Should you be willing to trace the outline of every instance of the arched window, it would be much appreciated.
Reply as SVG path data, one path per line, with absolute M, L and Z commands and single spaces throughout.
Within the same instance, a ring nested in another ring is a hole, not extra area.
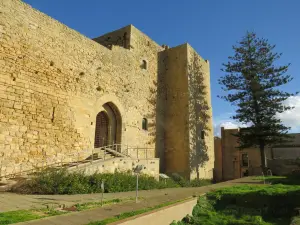
M 148 130 L 148 122 L 146 118 L 143 118 L 142 123 L 142 129 L 144 130 Z
M 142 62 L 142 69 L 147 69 L 147 62 L 148 61 L 144 60 Z

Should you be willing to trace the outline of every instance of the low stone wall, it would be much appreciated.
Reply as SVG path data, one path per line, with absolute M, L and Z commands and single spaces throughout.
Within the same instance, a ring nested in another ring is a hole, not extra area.
M 268 161 L 268 166 L 271 170 L 274 176 L 275 175 L 282 176 L 290 174 L 294 171 L 292 170 L 299 170 L 300 168 L 296 163 L 296 161 L 291 159 L 274 159 Z
M 169 206 L 147 213 L 121 221 L 111 224 L 114 225 L 139 225 L 143 224 L 152 225 L 170 225 L 175 219 L 175 221 L 179 221 L 183 219 L 187 214 L 192 215 L 192 212 L 194 207 L 197 203 L 197 199 L 192 199 Z
M 158 158 L 148 159 L 141 159 L 121 158 L 114 158 L 107 160 L 103 161 L 99 160 L 95 161 L 92 163 L 87 162 L 89 163 L 82 164 L 77 167 L 76 166 L 69 168 L 69 171 L 83 171 L 87 174 L 92 174 L 96 172 L 103 173 L 113 173 L 117 171 L 126 171 L 130 170 L 131 171 L 138 165 L 143 165 L 144 167 L 142 173 L 155 177 L 157 179 L 159 179 L 159 160 Z

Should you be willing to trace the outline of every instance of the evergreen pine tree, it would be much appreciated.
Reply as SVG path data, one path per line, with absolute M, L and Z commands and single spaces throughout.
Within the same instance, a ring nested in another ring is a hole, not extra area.
M 252 147 L 258 147 L 260 151 L 262 169 L 266 170 L 266 164 L 265 147 L 268 146 L 288 141 L 289 136 L 287 134 L 290 128 L 283 125 L 281 120 L 277 116 L 277 114 L 294 108 L 283 104 L 286 99 L 295 95 L 281 90 L 279 87 L 292 81 L 292 77 L 286 74 L 290 64 L 283 66 L 275 66 L 274 63 L 280 58 L 282 54 L 273 52 L 275 45 L 269 44 L 267 39 L 257 37 L 255 33 L 248 32 L 237 45 L 233 47 L 235 54 L 229 57 L 229 62 L 223 65 L 222 71 L 227 74 L 219 79 L 219 83 L 224 91 L 228 94 L 220 97 L 229 102 L 237 108 L 235 114 L 232 118 L 237 121 L 248 126 L 246 129 L 242 129 L 234 136 L 237 136 L 240 149 Z

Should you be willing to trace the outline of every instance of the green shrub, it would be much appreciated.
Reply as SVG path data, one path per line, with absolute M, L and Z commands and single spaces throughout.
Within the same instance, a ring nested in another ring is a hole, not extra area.
M 176 183 L 182 187 L 187 187 L 189 186 L 189 182 L 181 176 L 179 174 L 175 173 L 174 172 L 171 176 L 171 179 L 175 181 Z
M 194 187 L 199 187 L 208 185 L 212 184 L 212 180 L 208 179 L 193 179 L 195 180 L 191 180 L 189 186 Z
M 105 192 L 117 192 L 134 191 L 136 188 L 136 177 L 130 171 L 126 172 L 106 173 L 96 173 L 92 175 L 86 175 L 82 172 L 75 172 L 71 173 L 64 169 L 55 169 L 47 169 L 36 173 L 32 179 L 14 188 L 12 191 L 30 194 L 74 194 L 97 193 L 101 192 L 101 182 L 104 181 Z M 158 181 L 153 177 L 146 175 L 139 175 L 139 190 L 145 190 L 180 187 L 197 187 L 210 184 L 211 180 L 194 180 L 190 182 L 178 175 L 173 176 L 173 179 L 169 179 Z
M 212 180 L 210 179 L 196 179 L 189 181 L 184 178 L 178 174 L 174 173 L 171 175 L 171 179 L 179 185 L 179 186 L 184 187 L 199 187 L 208 185 L 212 184 Z

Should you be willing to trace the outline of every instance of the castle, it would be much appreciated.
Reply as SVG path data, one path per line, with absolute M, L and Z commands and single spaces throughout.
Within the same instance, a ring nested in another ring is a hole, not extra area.
M 93 39 L 88 38 L 18 0 L 1 0 L 0 5 L 0 149 L 1 176 L 40 166 L 43 159 L 50 163 L 58 161 L 60 156 L 68 155 L 68 161 L 76 161 L 77 157 L 81 159 L 88 157 L 91 149 L 106 146 L 116 146 L 118 152 L 123 153 L 130 146 L 134 146 L 138 149 L 147 149 L 148 158 L 159 159 L 159 171 L 163 173 L 177 173 L 190 179 L 197 178 L 213 178 L 214 155 L 209 62 L 201 58 L 188 43 L 176 47 L 160 46 L 146 35 L 131 25 Z

